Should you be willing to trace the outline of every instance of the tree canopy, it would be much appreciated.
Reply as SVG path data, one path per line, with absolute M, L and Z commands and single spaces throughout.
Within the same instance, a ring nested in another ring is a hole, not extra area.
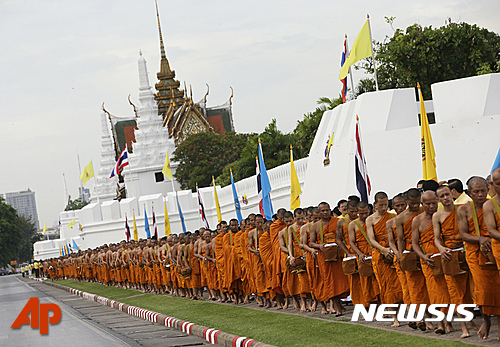
M 65 209 L 65 211 L 78 210 L 82 209 L 84 207 L 88 204 L 89 204 L 89 201 L 83 201 L 82 198 L 78 198 L 73 200 L 69 199 L 68 203 Z
M 290 158 L 289 147 L 293 145 L 294 160 L 308 156 L 313 141 L 324 112 L 342 103 L 341 97 L 334 99 L 323 97 L 318 100 L 319 106 L 312 112 L 305 114 L 303 119 L 299 120 L 294 130 L 289 133 L 282 132 L 278 127 L 276 119 L 272 119 L 262 133 L 242 134 L 229 133 L 222 135 L 211 133 L 202 133 L 190 136 L 179 145 L 174 153 L 175 159 L 179 164 L 175 176 L 183 189 L 188 188 L 194 190 L 196 182 L 201 186 L 208 186 L 211 182 L 211 175 L 215 175 L 217 184 L 224 186 L 230 184 L 230 168 L 236 181 L 255 175 L 256 159 L 258 151 L 258 139 L 261 139 L 266 168 L 270 169 L 289 162 Z
M 384 89 L 416 87 L 418 81 L 421 86 L 424 98 L 429 99 L 431 95 L 431 84 L 443 81 L 474 76 L 481 74 L 500 71 L 500 35 L 483 28 L 463 22 L 455 23 L 451 22 L 439 28 L 423 27 L 417 23 L 406 28 L 406 30 L 396 29 L 392 37 L 388 37 L 382 42 L 374 42 L 375 56 L 379 88 Z M 373 75 L 374 69 L 370 58 L 360 66 L 369 73 Z M 357 95 L 375 86 L 364 81 Z M 385 18 L 392 25 L 394 18 Z

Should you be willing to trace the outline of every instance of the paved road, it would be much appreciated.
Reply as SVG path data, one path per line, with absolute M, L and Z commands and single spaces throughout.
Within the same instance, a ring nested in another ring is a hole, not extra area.
M 76 296 L 63 290 L 32 281 L 27 282 L 18 275 L 0 276 L 0 346 L 38 346 L 42 345 L 71 347 L 76 346 L 100 346 L 198 346 L 208 344 L 205 340 L 134 317 L 122 312 Z M 49 325 L 49 334 L 44 336 L 40 335 L 38 330 L 33 329 L 28 325 L 22 325 L 20 329 L 11 329 L 10 327 L 30 297 L 40 297 L 40 303 L 55 303 L 60 306 L 62 314 L 61 322 L 55 325 Z

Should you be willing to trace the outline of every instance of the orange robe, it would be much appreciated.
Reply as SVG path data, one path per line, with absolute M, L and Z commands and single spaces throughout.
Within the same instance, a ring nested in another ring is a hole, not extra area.
M 253 253 L 250 253 L 249 259 L 252 266 L 253 271 L 252 271 L 256 288 L 256 294 L 268 298 L 269 288 L 268 290 L 266 278 L 265 267 L 263 260 L 260 257 Z M 257 229 L 253 228 L 250 232 L 250 234 L 253 239 L 254 248 L 260 252 L 262 252 L 260 249 L 260 244 L 259 240 L 264 233 L 261 231 L 257 233 Z
M 321 281 L 319 273 L 319 267 L 317 259 L 314 258 L 310 252 L 306 252 L 306 262 L 307 274 L 308 278 L 312 296 L 316 298 L 316 288 L 320 287 L 318 282 Z M 311 248 L 310 241 L 310 233 L 312 222 L 309 222 L 307 232 L 307 245 Z
M 299 279 L 297 274 L 292 272 L 291 268 L 287 267 L 286 261 L 288 256 L 285 252 L 281 252 L 283 261 L 282 263 L 283 275 L 283 288 L 285 295 L 289 296 L 300 295 L 300 288 Z M 287 249 L 289 249 L 289 244 L 288 240 L 289 236 L 289 233 L 296 232 L 292 228 L 286 227 L 284 235 Z M 300 250 L 296 252 L 298 258 L 302 254 Z
M 300 272 L 302 273 L 292 274 L 298 278 L 298 290 L 299 294 L 304 297 L 311 292 L 311 288 L 309 283 L 309 279 L 306 272 Z M 295 258 L 302 257 L 306 260 L 305 253 L 299 246 L 300 240 L 300 226 L 295 232 L 295 237 L 292 233 L 292 248 L 293 254 L 292 254 Z M 292 294 L 292 289 L 289 285 L 289 290 Z M 294 232 L 291 228 L 288 232 Z
M 500 271 L 500 242 L 496 239 L 492 238 L 492 242 L 491 242 L 493 254 L 496 260 L 497 265 Z M 500 231 L 500 219 L 496 210 L 494 214 L 496 224 L 496 228 L 499 233 Z
M 200 261 L 201 281 L 201 287 L 208 287 L 207 268 L 208 260 L 202 260 L 204 261 Z M 204 246 L 201 250 L 201 254 L 205 259 L 206 255 L 205 252 L 205 248 Z
M 334 262 L 326 262 L 323 254 L 320 250 L 318 253 L 318 258 L 319 272 L 321 281 L 316 289 L 316 299 L 320 301 L 327 301 L 333 297 L 340 296 L 346 297 L 349 292 L 349 284 L 347 276 L 344 273 L 342 269 L 342 264 L 341 260 L 344 256 L 343 252 L 339 252 L 339 260 Z M 332 217 L 327 225 L 322 224 L 323 230 L 323 240 L 325 244 L 336 242 L 336 229 L 338 218 Z M 316 243 L 321 245 L 321 239 L 318 232 Z
M 218 287 L 218 282 L 217 269 L 215 265 L 212 261 L 208 261 L 206 262 L 207 272 L 207 283 L 208 289 L 212 290 L 216 290 L 220 287 Z M 215 256 L 213 251 L 212 249 L 212 254 L 207 255 L 211 258 L 215 258 Z
M 269 291 L 270 298 L 272 299 L 275 297 L 275 293 L 272 289 L 273 285 L 273 276 L 272 278 L 273 270 L 273 259 L 274 261 L 273 252 L 273 247 L 271 238 L 269 232 L 265 232 L 260 235 L 259 240 L 258 248 L 260 253 L 264 268 L 265 278 L 265 287 L 267 291 Z
M 365 300 L 362 290 L 359 273 L 355 272 L 357 273 L 348 276 L 349 283 L 350 289 L 351 300 L 354 305 L 359 304 L 363 304 L 366 308 L 370 303 Z M 349 252 L 354 253 L 350 246 L 349 239 L 348 226 L 344 220 L 343 231 L 343 236 L 344 242 Z
M 411 304 L 430 304 L 429 298 L 423 273 L 421 270 L 416 270 L 414 271 L 406 271 L 405 273 L 407 280 L 408 287 L 409 291 Z M 406 246 L 405 250 L 412 250 L 412 222 L 415 217 L 420 213 L 416 211 L 406 222 L 404 225 L 404 239 Z
M 227 284 L 225 276 L 225 258 L 223 242 L 224 237 L 226 233 L 221 233 L 216 236 L 214 244 L 216 260 L 216 266 L 218 277 L 219 288 L 223 292 L 227 292 L 228 290 Z
M 281 252 L 279 244 L 278 233 L 286 227 L 285 223 L 277 219 L 275 222 L 271 224 L 269 233 L 270 233 L 271 240 L 273 249 L 272 282 L 272 290 L 279 294 L 284 294 L 282 286 L 282 270 L 281 265 L 282 259 Z
M 191 244 L 189 248 L 190 254 L 190 265 L 192 269 L 190 285 L 191 285 L 191 288 L 200 288 L 201 286 L 201 267 L 199 258 L 195 257 L 194 254 L 194 244 Z
M 236 253 L 236 247 L 235 243 L 239 233 L 233 233 L 230 231 L 223 237 L 224 264 L 226 284 L 229 288 L 230 294 L 241 294 L 241 266 Z
M 371 276 L 367 277 L 360 276 L 360 282 L 365 302 L 374 302 L 378 300 L 380 293 L 379 285 L 374 273 Z M 356 228 L 355 233 L 355 241 L 356 245 L 361 252 L 367 256 L 369 256 L 372 254 L 370 245 L 360 230 Z M 366 224 L 364 225 L 360 225 L 364 228 Z M 358 265 L 359 263 L 359 256 L 358 258 Z M 354 221 L 350 222 L 354 224 Z
M 455 305 L 466 304 L 472 304 L 471 289 L 471 276 L 470 271 L 466 271 L 465 273 L 454 276 L 445 275 L 448 291 L 450 298 L 450 303 Z M 444 242 L 444 246 L 448 248 L 455 248 L 463 246 L 463 241 L 460 235 L 458 228 L 457 215 L 455 210 L 448 214 L 444 221 L 441 224 L 441 235 Z
M 429 298 L 431 304 L 447 304 L 451 303 L 446 280 L 444 275 L 438 276 L 434 276 L 434 271 L 420 258 L 423 273 L 426 279 L 426 285 Z M 431 223 L 420 235 L 420 241 L 425 252 L 425 254 L 430 254 L 428 255 L 439 253 L 439 251 L 435 245 L 434 240 L 433 224 Z M 440 262 L 442 260 L 438 258 Z
M 500 315 L 500 278 L 499 273 L 495 265 L 486 265 L 487 259 L 480 250 L 479 244 L 470 243 L 466 242 L 466 258 L 474 280 L 474 291 L 475 303 L 482 308 L 483 313 L 489 315 Z M 489 236 L 484 221 L 482 207 L 477 213 L 480 235 L 483 236 Z M 468 221 L 470 234 L 476 235 L 473 218 Z
M 379 250 L 374 249 L 372 255 L 373 256 L 372 263 L 374 272 L 379 284 L 380 290 L 380 298 L 382 304 L 394 304 L 403 301 L 403 294 L 401 285 L 395 267 L 391 267 L 391 265 L 385 262 L 383 256 Z M 374 236 L 377 242 L 384 247 L 389 247 L 386 225 L 387 221 L 393 217 L 390 213 L 386 212 L 384 216 L 373 226 Z
M 249 295 L 257 292 L 255 280 L 255 276 L 253 270 L 253 259 L 249 250 L 248 235 L 251 231 L 255 229 L 254 227 L 249 227 L 246 231 L 242 232 L 241 245 L 243 260 L 242 266 L 245 265 L 245 272 L 243 278 L 244 282 L 246 282 L 246 291 L 245 293 Z
M 399 281 L 401 285 L 403 297 L 403 302 L 406 304 L 410 304 L 411 302 L 406 275 L 405 272 L 402 271 L 399 262 L 399 258 L 398 260 L 396 255 L 394 259 L 394 264 L 395 268 Z M 393 238 L 396 245 L 397 245 L 398 241 L 397 236 L 396 226 L 394 226 L 392 230 L 393 234 Z

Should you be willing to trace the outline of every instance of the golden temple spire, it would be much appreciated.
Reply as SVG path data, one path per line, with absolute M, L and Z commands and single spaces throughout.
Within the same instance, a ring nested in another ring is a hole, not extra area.
M 160 22 L 159 13 L 158 9 L 157 0 L 155 0 L 155 2 L 157 18 L 159 32 L 160 46 L 161 52 L 161 56 L 162 60 L 164 57 L 166 60 L 166 56 L 163 42 L 161 29 Z

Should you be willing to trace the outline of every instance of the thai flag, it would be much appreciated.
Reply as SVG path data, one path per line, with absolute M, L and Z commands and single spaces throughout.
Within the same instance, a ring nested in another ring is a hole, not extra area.
M 256 161 L 256 169 L 257 185 L 259 204 L 259 210 L 260 214 L 264 216 L 263 204 L 262 193 L 261 177 L 260 172 L 259 163 L 257 158 Z
M 342 99 L 343 103 L 345 103 L 347 99 L 347 75 L 345 78 L 341 80 L 342 84 L 343 84 L 342 93 Z M 344 51 L 342 52 L 341 63 L 341 67 L 344 65 L 345 61 L 347 58 L 348 53 L 347 52 L 347 38 L 346 36 L 344 43 Z
M 154 207 L 152 205 L 152 215 L 153 221 L 154 235 L 156 239 L 157 241 L 158 239 L 158 235 L 157 231 L 156 220 L 154 211 Z
M 127 242 L 131 241 L 130 240 L 131 232 L 130 234 L 130 229 L 128 223 L 127 217 L 126 215 L 125 226 L 125 233 Z
M 359 118 L 360 117 L 356 116 L 356 129 L 355 138 L 356 146 L 355 161 L 356 183 L 357 189 L 360 195 L 361 201 L 368 202 L 368 197 L 371 192 L 371 185 L 367 170 L 366 164 L 362 147 L 361 136 L 359 124 Z
M 207 220 L 204 207 L 199 190 L 197 192 L 198 196 L 199 210 L 202 220 L 205 224 L 205 228 L 208 229 L 209 229 L 209 225 Z
M 110 178 L 116 176 L 114 175 L 119 175 L 121 171 L 125 166 L 129 165 L 128 157 L 128 153 L 127 146 L 125 146 L 125 147 L 121 153 L 116 164 L 111 173 Z

